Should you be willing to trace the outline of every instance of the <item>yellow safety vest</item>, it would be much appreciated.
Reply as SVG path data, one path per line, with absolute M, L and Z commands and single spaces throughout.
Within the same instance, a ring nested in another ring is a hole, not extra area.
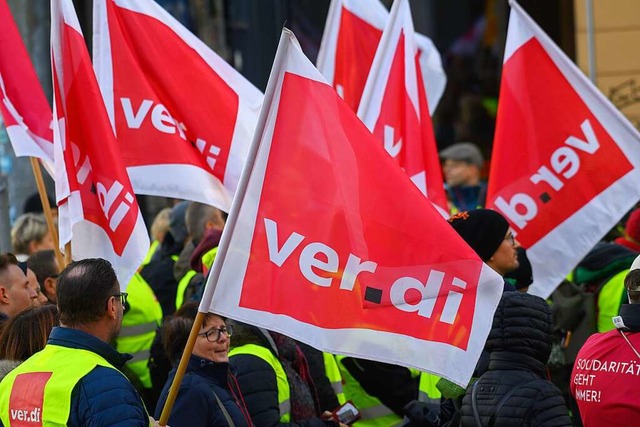
M 291 418 L 290 386 L 285 372 L 280 361 L 269 349 L 255 344 L 248 344 L 233 348 L 229 352 L 229 358 L 243 354 L 252 355 L 258 357 L 266 362 L 273 368 L 276 378 L 280 417 L 280 422 L 285 423 L 290 422 Z
M 176 295 L 176 309 L 180 308 L 184 302 L 184 295 L 192 278 L 198 273 L 194 270 L 189 270 L 181 279 L 178 284 Z M 204 266 L 206 266 L 209 270 L 212 265 L 217 254 L 218 248 L 219 247 L 215 247 L 202 255 L 201 260 Z
M 182 305 L 184 301 L 184 295 L 187 288 L 191 279 L 198 273 L 194 270 L 189 270 L 181 279 L 178 284 L 176 295 L 176 309 L 179 309 Z
M 340 405 L 343 405 L 347 400 L 343 388 L 343 379 L 337 362 L 334 355 L 329 353 L 323 352 L 323 357 L 326 377 L 328 378 L 335 393 Z
M 421 402 L 431 404 L 439 408 L 441 397 L 441 392 L 437 389 L 436 385 L 440 378 L 436 375 L 424 372 L 420 372 L 418 399 Z
M 618 315 L 625 291 L 624 280 L 630 269 L 625 269 L 615 275 L 603 285 L 598 295 L 597 308 L 598 306 L 597 325 L 598 332 L 607 332 L 616 328 L 611 318 Z
M 380 400 L 375 397 L 370 395 L 361 387 L 359 383 L 350 373 L 343 364 L 342 361 L 346 356 L 337 355 L 336 358 L 340 372 L 344 381 L 344 392 L 347 399 L 352 401 L 361 414 L 361 419 L 352 425 L 355 427 L 387 427 L 401 425 L 403 420 L 389 408 L 383 404 Z
M 160 243 L 158 240 L 154 240 L 151 244 L 149 249 L 138 270 L 141 270 L 142 268 L 150 263 L 151 259 L 160 245 Z
M 70 348 L 49 344 L 43 350 L 35 354 L 8 374 L 0 384 L 0 419 L 5 427 L 10 427 L 12 423 L 22 425 L 29 423 L 46 426 L 66 426 L 70 415 L 71 401 L 72 392 L 77 383 L 97 366 L 102 366 L 118 370 L 97 354 L 87 350 Z
M 132 278 L 127 287 L 129 309 L 124 315 L 120 332 L 116 342 L 116 347 L 119 352 L 132 354 L 134 358 L 127 362 L 127 366 L 140 381 L 145 388 L 152 388 L 151 379 L 148 364 L 150 349 L 155 337 L 156 331 L 162 320 L 162 308 L 151 288 L 140 274 L 136 273 Z

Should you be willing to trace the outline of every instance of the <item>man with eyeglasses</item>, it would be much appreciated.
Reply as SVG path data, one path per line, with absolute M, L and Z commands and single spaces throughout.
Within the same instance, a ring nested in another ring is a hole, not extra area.
M 520 246 L 516 239 L 506 219 L 498 212 L 488 209 L 477 209 L 473 210 L 460 212 L 452 216 L 448 221 L 456 231 L 486 264 L 503 277 L 507 274 L 517 269 L 519 265 L 517 250 Z M 515 290 L 512 285 L 505 284 L 505 290 Z
M 41 425 L 65 425 L 70 426 L 105 425 L 149 426 L 150 419 L 139 395 L 124 375 L 119 371 L 130 356 L 119 353 L 109 344 L 115 339 L 120 331 L 127 294 L 121 291 L 116 275 L 110 263 L 102 259 L 85 259 L 70 264 L 59 276 L 57 288 L 58 306 L 60 313 L 60 327 L 53 328 L 46 346 L 41 352 L 35 354 L 6 376 L 0 383 L 0 420 L 5 427 L 30 423 Z

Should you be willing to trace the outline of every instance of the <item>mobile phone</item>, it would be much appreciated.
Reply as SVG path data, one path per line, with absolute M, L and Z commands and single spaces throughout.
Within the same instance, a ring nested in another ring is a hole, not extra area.
M 356 407 L 351 401 L 348 401 L 342 405 L 332 412 L 332 416 L 334 420 L 347 425 L 351 425 L 356 421 L 361 418 L 360 412 Z

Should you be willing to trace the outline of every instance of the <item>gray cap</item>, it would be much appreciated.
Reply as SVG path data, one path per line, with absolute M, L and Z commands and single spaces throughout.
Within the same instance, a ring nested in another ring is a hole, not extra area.
M 444 160 L 449 159 L 459 161 L 464 161 L 470 164 L 477 166 L 478 168 L 482 168 L 484 161 L 482 153 L 476 145 L 470 142 L 461 142 L 452 145 L 439 152 L 439 157 Z
M 169 230 L 171 234 L 176 242 L 184 242 L 188 234 L 185 217 L 186 211 L 190 202 L 184 201 L 175 205 L 172 209 L 169 218 Z

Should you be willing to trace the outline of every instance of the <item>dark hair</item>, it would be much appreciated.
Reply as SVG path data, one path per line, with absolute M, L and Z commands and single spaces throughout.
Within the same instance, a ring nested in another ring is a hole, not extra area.
M 636 304 L 640 303 L 640 269 L 635 269 L 629 271 L 624 280 L 624 285 L 628 292 L 629 299 L 629 303 Z
M 161 331 L 163 348 L 170 362 L 173 364 L 177 363 L 185 347 L 198 310 L 198 302 L 191 301 L 184 304 L 172 315 L 167 317 L 164 322 Z
M 60 322 L 66 326 L 74 326 L 94 322 L 100 319 L 106 313 L 106 301 L 118 291 L 118 281 L 115 273 L 109 261 L 97 258 L 75 261 L 67 266 L 63 272 L 59 275 L 57 287 L 57 302 L 60 313 Z
M 39 193 L 34 193 L 26 199 L 23 208 L 23 213 L 43 213 L 43 207 Z M 57 206 L 54 198 L 47 194 L 47 197 L 50 208 L 57 209 Z
M 185 347 L 194 322 L 198 312 L 198 302 L 188 302 L 183 305 L 172 315 L 166 318 L 162 327 L 162 342 L 164 350 L 172 364 L 177 364 Z M 226 321 L 224 317 L 211 313 L 207 313 L 203 321 L 205 326 L 212 316 L 217 316 Z
M 7 268 L 7 267 L 12 264 L 17 266 L 18 262 L 14 254 L 7 252 L 8 253 L 4 253 L 0 254 L 0 272 L 1 272 Z
M 35 274 L 40 285 L 43 286 L 45 279 L 51 277 L 56 277 L 59 273 L 58 268 L 56 265 L 55 250 L 40 250 L 31 254 L 27 261 L 27 267 L 31 269 Z
M 53 327 L 59 325 L 59 314 L 56 305 L 47 304 L 47 305 L 36 307 L 31 307 L 19 313 L 6 322 L 0 336 L 0 359 L 24 361 L 37 352 L 43 349 L 47 342 L 48 337 Z
M 10 265 L 18 265 L 18 262 L 15 256 L 11 253 L 6 252 L 8 253 L 4 253 L 0 254 L 0 285 L 2 285 L 3 280 L 1 276 L 6 272 Z
M 193 319 L 185 317 L 180 317 L 170 316 L 165 321 L 162 328 L 162 344 L 166 354 L 172 364 L 174 364 L 179 360 L 188 340 L 188 338 L 194 322 Z

